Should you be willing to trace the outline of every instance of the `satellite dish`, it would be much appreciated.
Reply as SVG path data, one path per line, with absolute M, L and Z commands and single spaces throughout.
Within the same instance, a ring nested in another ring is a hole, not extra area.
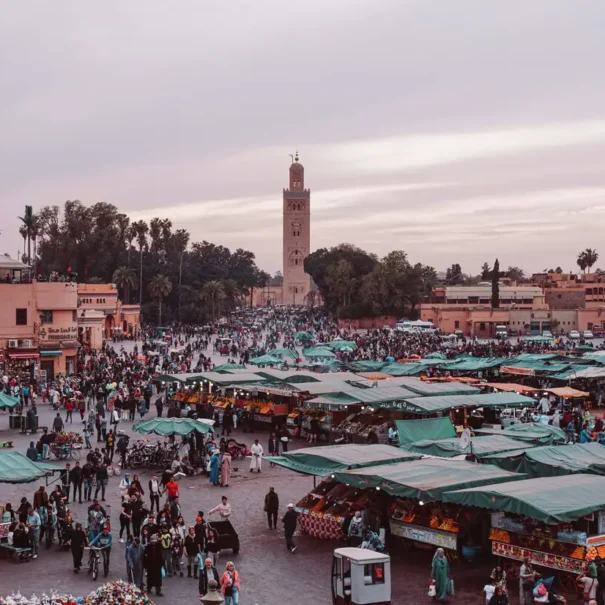
M 466 428 L 461 432 L 460 443 L 461 449 L 466 449 L 469 445 L 471 442 L 471 433 L 470 429 Z

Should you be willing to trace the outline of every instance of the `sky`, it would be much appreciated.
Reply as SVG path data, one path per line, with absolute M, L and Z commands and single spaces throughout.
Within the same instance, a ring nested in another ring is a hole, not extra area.
M 22 241 L 17 232 L 24 206 L 62 205 L 65 200 L 112 203 L 133 218 L 169 217 L 176 228 L 187 228 L 194 240 L 253 250 L 260 267 L 270 272 L 281 269 L 282 189 L 287 186 L 289 155 L 298 149 L 311 195 L 312 250 L 348 242 L 381 256 L 394 249 L 405 250 L 411 261 L 431 264 L 439 270 L 458 262 L 466 273 L 477 274 L 482 263 L 498 257 L 502 266 L 522 266 L 528 273 L 558 266 L 573 271 L 578 252 L 588 247 L 600 249 L 605 211 L 605 3 L 588 0 L 515 0 L 511 2 L 412 0 L 255 0 L 106 1 L 99 3 L 0 0 L 0 87 L 3 96 L 0 117 L 0 252 L 15 256 Z

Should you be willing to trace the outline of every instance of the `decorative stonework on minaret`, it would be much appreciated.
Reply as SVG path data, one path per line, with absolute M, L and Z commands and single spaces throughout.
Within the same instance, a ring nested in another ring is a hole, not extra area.
M 304 304 L 311 287 L 310 276 L 304 272 L 304 260 L 310 252 L 310 190 L 304 188 L 304 167 L 299 162 L 298 152 L 296 152 L 289 170 L 289 188 L 283 190 L 283 304 Z

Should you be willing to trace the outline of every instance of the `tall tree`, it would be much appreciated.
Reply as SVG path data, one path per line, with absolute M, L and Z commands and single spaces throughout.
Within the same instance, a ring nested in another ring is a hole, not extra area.
M 162 326 L 162 302 L 170 293 L 172 289 L 172 285 L 168 277 L 161 275 L 155 275 L 149 283 L 149 290 L 150 296 L 158 302 L 158 326 Z
M 586 267 L 589 273 L 591 268 L 595 265 L 598 260 L 599 256 L 595 249 L 588 248 L 583 252 L 584 256 Z
M 576 261 L 581 270 L 585 273 L 588 265 L 585 251 L 584 251 L 580 253 L 579 253 Z
M 222 306 L 225 300 L 226 296 L 225 290 L 223 285 L 218 279 L 205 283 L 201 291 L 201 298 L 210 312 L 209 314 L 213 322 L 216 321 L 222 309 Z
M 179 258 L 178 294 L 178 314 L 177 316 L 180 322 L 181 316 L 181 297 L 182 283 L 183 261 L 183 257 L 186 251 L 189 240 L 189 233 L 184 229 L 178 229 L 172 237 L 172 244 Z
M 499 268 L 499 262 L 496 257 L 493 268 L 492 273 L 492 308 L 495 309 L 499 308 L 500 304 L 499 285 L 499 279 L 500 275 Z
M 504 275 L 509 278 L 515 282 L 521 282 L 525 279 L 525 275 L 523 269 L 516 267 L 512 267 L 510 265 Z
M 451 267 L 446 270 L 446 281 L 448 285 L 459 285 L 464 283 L 465 278 L 460 265 L 456 263 L 451 265 Z
M 143 253 L 147 243 L 147 234 L 149 231 L 148 225 L 143 220 L 139 220 L 132 225 L 136 235 L 137 242 L 139 246 L 140 256 L 139 281 L 139 304 L 142 305 L 143 299 Z
M 489 280 L 491 276 L 491 269 L 488 263 L 484 262 L 481 268 L 481 279 L 484 281 Z
M 113 281 L 119 289 L 121 289 L 124 294 L 126 304 L 130 304 L 130 293 L 133 288 L 135 288 L 137 283 L 135 270 L 129 267 L 121 266 L 116 269 L 113 275 Z

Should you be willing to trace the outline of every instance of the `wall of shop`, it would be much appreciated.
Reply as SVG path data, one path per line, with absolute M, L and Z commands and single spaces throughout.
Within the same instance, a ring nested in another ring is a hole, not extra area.
M 397 325 L 398 318 L 394 316 L 380 316 L 376 317 L 367 317 L 356 319 L 338 319 L 339 328 L 344 329 L 380 329 L 387 325 L 393 328 Z
M 9 339 L 33 339 L 34 335 L 34 324 L 37 320 L 35 313 L 35 308 L 33 292 L 34 284 L 0 284 L 0 346 L 4 347 L 8 346 L 5 341 Z M 26 309 L 26 321 L 25 325 L 17 325 L 17 309 Z

